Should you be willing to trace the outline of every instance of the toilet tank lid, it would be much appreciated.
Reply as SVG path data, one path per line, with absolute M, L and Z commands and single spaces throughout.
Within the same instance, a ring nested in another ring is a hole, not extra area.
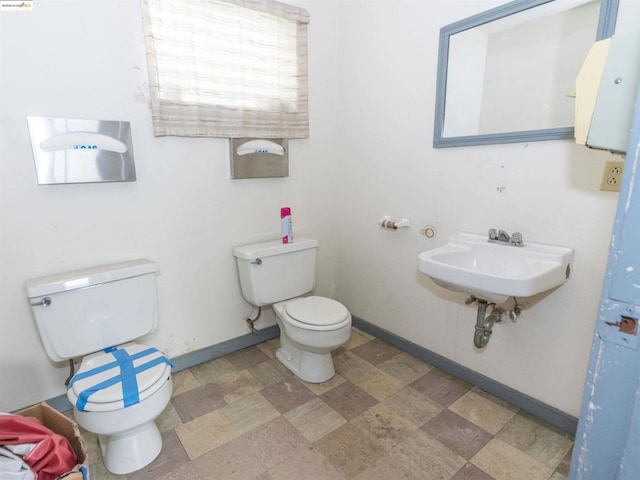
M 306 249 L 314 248 L 318 248 L 318 241 L 314 239 L 304 238 L 299 238 L 288 244 L 283 244 L 281 240 L 277 240 L 236 247 L 233 250 L 233 255 L 238 258 L 251 260 L 260 257 L 265 257 L 283 254 Z
M 27 297 L 32 298 L 90 286 L 138 276 L 155 272 L 158 270 L 158 265 L 150 260 L 144 259 L 140 259 L 131 261 L 99 266 L 62 273 L 42 277 L 30 280 L 26 282 Z

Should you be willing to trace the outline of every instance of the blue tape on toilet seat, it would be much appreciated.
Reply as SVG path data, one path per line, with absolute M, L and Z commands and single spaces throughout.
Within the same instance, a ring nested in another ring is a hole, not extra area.
M 82 380 L 86 380 L 112 369 L 118 369 L 116 374 L 102 381 L 84 388 L 77 396 L 75 406 L 81 411 L 85 411 L 85 407 L 92 395 L 117 384 L 122 384 L 122 399 L 124 408 L 140 403 L 140 394 L 137 375 L 154 367 L 161 364 L 166 364 L 172 367 L 171 361 L 155 348 L 150 347 L 142 351 L 131 354 L 124 348 L 112 347 L 104 350 L 105 354 L 113 355 L 114 361 L 105 364 L 77 374 L 73 377 L 69 384 L 68 389 L 72 388 L 75 383 Z M 135 366 L 134 361 L 157 353 L 161 354 L 147 362 Z

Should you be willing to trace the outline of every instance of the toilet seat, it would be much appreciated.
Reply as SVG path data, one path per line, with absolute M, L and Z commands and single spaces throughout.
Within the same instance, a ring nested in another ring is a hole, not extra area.
M 159 350 L 145 345 L 134 343 L 129 343 L 124 345 L 107 349 L 84 358 L 78 371 L 69 384 L 67 393 L 67 397 L 76 408 L 81 411 L 112 411 L 122 409 L 136 404 L 156 393 L 170 378 L 172 363 Z
M 286 321 L 303 329 L 324 331 L 338 329 L 350 323 L 351 317 L 349 312 L 344 305 L 334 300 L 328 298 L 316 296 L 310 296 L 297 299 L 286 303 L 284 310 Z

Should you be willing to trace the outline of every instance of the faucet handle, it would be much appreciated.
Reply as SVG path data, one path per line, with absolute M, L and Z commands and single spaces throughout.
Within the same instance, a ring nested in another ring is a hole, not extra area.
M 488 232 L 489 240 L 497 240 L 498 238 L 498 233 L 497 229 L 491 228 Z
M 524 246 L 522 234 L 519 232 L 514 232 L 511 236 L 511 240 L 510 238 L 511 243 L 517 246 Z

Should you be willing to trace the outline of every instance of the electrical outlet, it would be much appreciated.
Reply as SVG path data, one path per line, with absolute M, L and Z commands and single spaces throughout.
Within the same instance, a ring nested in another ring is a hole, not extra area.
M 604 169 L 600 191 L 610 191 L 619 192 L 622 181 L 622 178 L 624 166 L 624 161 L 607 161 Z

